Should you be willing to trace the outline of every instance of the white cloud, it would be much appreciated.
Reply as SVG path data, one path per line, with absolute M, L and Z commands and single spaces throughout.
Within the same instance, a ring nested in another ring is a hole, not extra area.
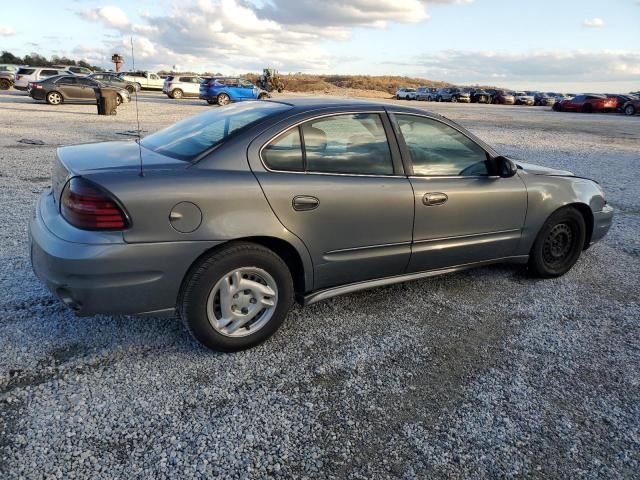
M 590 19 L 586 19 L 582 22 L 582 26 L 588 28 L 600 28 L 604 26 L 605 24 L 604 20 L 598 17 L 595 17 Z
M 99 22 L 110 28 L 122 29 L 129 26 L 129 20 L 125 12 L 120 7 L 111 5 L 105 6 L 89 10 L 84 10 L 78 13 L 81 17 L 91 21 Z
M 7 37 L 15 35 L 16 33 L 14 29 L 8 26 L 2 25 L 0 25 L 0 36 L 2 36 Z

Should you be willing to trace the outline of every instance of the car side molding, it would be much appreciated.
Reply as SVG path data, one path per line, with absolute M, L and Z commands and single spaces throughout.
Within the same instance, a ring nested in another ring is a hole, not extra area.
M 436 276 L 482 266 L 499 263 L 518 263 L 523 264 L 528 262 L 529 255 L 518 255 L 477 262 L 458 265 L 450 267 L 387 277 L 348 284 L 329 288 L 310 293 L 306 295 L 302 298 L 302 304 L 306 306 L 341 295 L 378 287 Z

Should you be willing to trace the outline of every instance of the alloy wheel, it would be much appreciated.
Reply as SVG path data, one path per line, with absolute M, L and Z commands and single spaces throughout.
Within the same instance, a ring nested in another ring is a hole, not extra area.
M 61 95 L 57 92 L 52 92 L 48 94 L 48 99 L 49 103 L 53 105 L 57 105 L 61 103 L 62 99 Z
M 210 291 L 207 302 L 207 317 L 212 327 L 219 333 L 228 337 L 243 337 L 254 333 L 268 323 L 275 311 L 278 300 L 278 287 L 273 277 L 264 270 L 256 267 L 244 267 L 233 270 L 222 277 Z

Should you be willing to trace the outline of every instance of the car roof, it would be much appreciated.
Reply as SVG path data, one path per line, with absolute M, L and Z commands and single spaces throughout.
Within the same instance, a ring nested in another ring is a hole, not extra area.
M 436 113 L 419 108 L 411 107 L 398 104 L 391 101 L 380 101 L 364 99 L 351 99 L 327 96 L 327 97 L 310 96 L 308 97 L 294 97 L 282 99 L 272 99 L 267 101 L 289 105 L 299 111 L 328 110 L 346 110 L 350 108 L 359 109 L 367 108 L 376 109 L 388 109 L 399 112 L 415 113 L 439 118 L 443 117 Z

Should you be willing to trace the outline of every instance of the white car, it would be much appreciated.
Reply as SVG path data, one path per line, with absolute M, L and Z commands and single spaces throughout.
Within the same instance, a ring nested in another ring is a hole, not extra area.
M 401 99 L 408 100 L 415 100 L 416 98 L 416 90 L 413 88 L 407 88 L 403 87 L 399 89 L 398 89 L 395 94 L 396 99 L 401 100 Z
M 16 72 L 14 88 L 18 90 L 27 91 L 30 82 L 36 82 L 53 76 L 62 75 L 74 75 L 70 70 L 53 67 L 22 67 Z
M 150 90 L 162 90 L 164 85 L 164 79 L 155 73 L 145 72 L 139 71 L 141 72 L 123 72 L 118 75 L 121 78 L 126 81 L 133 82 L 136 86 L 137 90 L 143 89 Z
M 93 71 L 88 68 L 79 66 L 71 66 L 59 65 L 55 65 L 54 68 L 66 69 L 72 73 L 77 76 L 85 77 L 94 73 Z
M 535 100 L 533 96 L 529 95 L 525 92 L 515 92 L 514 96 L 515 98 L 515 104 L 518 105 L 528 105 L 530 106 L 534 105 Z
M 162 91 L 171 98 L 178 99 L 185 97 L 199 97 L 199 91 L 200 85 L 204 79 L 198 76 L 188 75 L 182 76 L 169 76 L 165 79 Z

